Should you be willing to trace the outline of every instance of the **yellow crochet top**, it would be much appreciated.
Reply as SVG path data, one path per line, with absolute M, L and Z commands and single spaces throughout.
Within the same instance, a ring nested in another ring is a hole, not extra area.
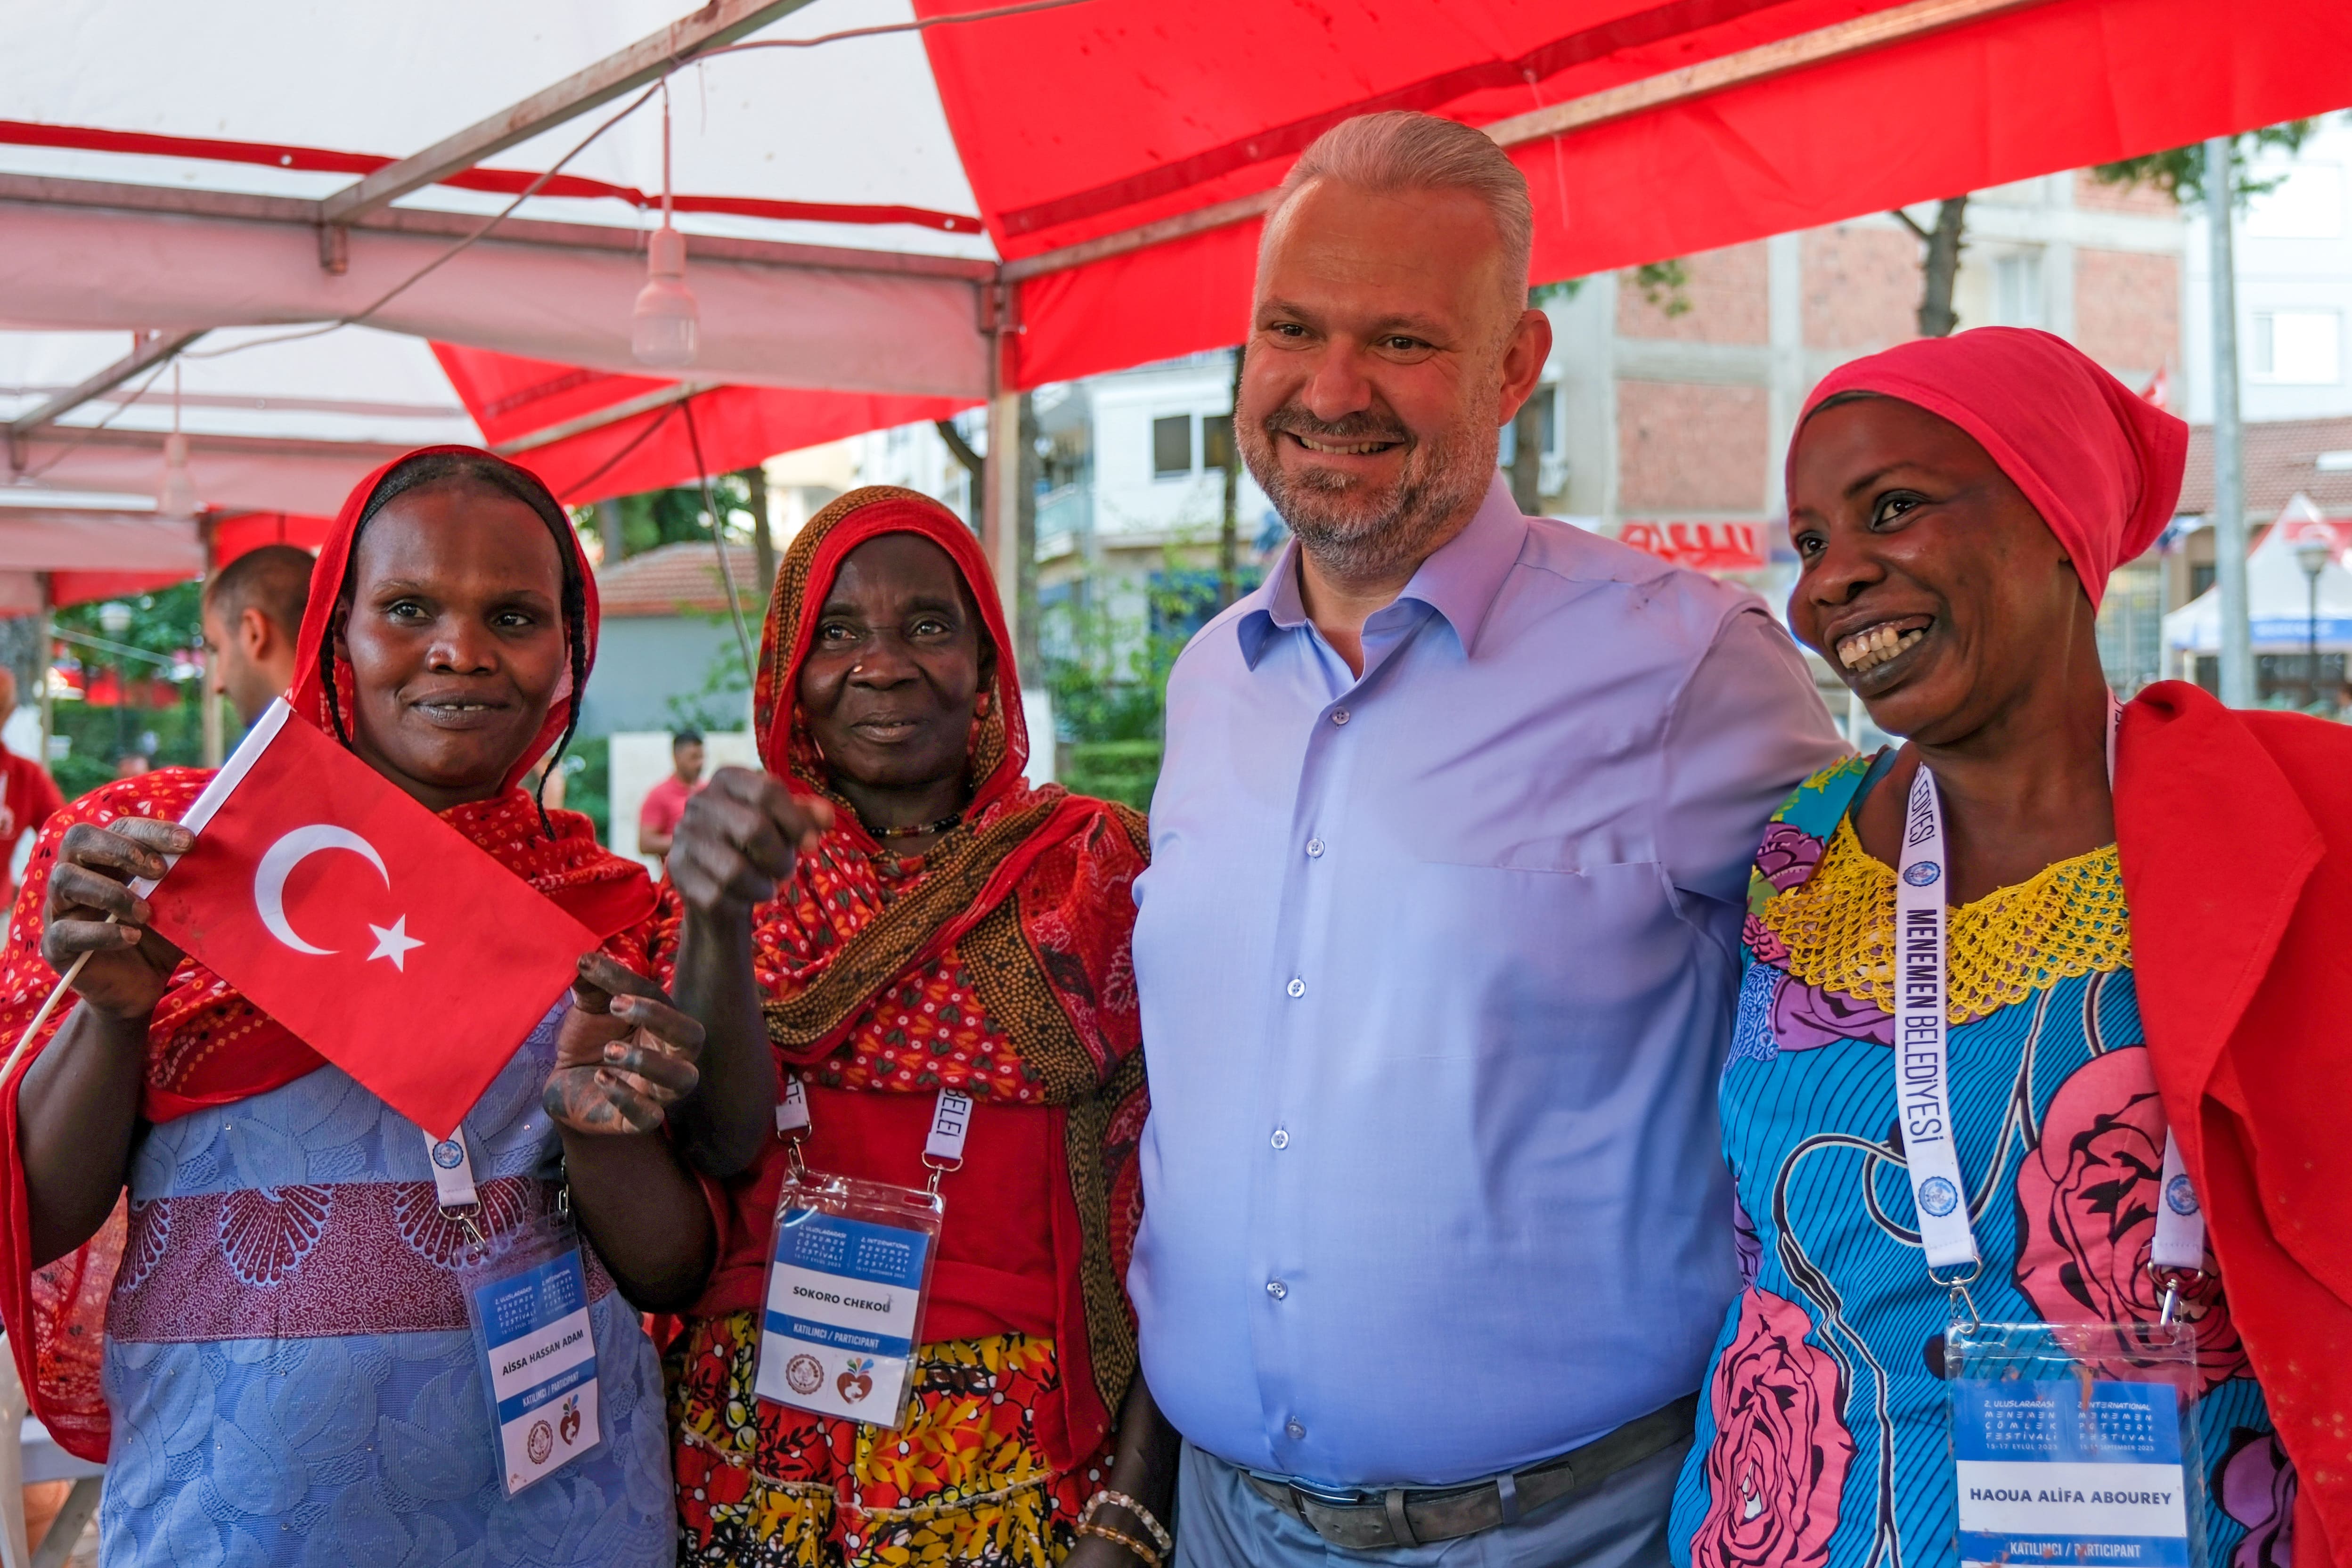
M 1953 1026 L 1981 1018 L 2068 977 L 2126 968 L 2131 963 L 2129 916 L 2116 849 L 2113 845 L 2050 866 L 2036 876 L 1947 912 L 1950 969 L 1947 1016 Z M 1799 980 L 1895 1011 L 1894 954 L 1895 873 L 1863 848 L 1848 819 L 1842 817 L 1819 865 L 1805 884 L 1771 896 L 1758 916 L 1789 951 L 1788 971 Z

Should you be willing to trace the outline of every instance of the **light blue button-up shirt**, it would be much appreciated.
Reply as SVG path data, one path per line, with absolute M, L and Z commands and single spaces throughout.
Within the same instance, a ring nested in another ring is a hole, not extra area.
M 1140 1150 L 1146 1210 L 1130 1279 L 1149 1383 L 1168 1417 L 1194 1444 L 1244 1468 L 1336 1485 L 1452 1484 L 1524 1466 L 1576 1447 L 1696 1389 L 1738 1272 L 1714 1093 L 1731 1024 L 1746 877 L 1766 818 L 1796 784 L 1844 750 L 1792 644 L 1755 596 L 1557 521 L 1522 517 L 1499 477 L 1473 521 L 1366 624 L 1360 679 L 1306 618 L 1291 546 L 1263 586 L 1206 626 L 1176 663 L 1134 944 L 1153 1106 Z

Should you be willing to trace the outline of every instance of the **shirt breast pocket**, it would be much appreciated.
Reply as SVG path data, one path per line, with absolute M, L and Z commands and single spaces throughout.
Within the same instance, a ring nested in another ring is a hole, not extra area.
M 1432 1017 L 1440 1038 L 1622 1041 L 1643 1007 L 1673 988 L 1690 954 L 1669 878 L 1658 861 L 1628 861 L 1561 868 L 1423 861 L 1414 868 L 1436 981 L 1431 988 L 1452 1020 Z

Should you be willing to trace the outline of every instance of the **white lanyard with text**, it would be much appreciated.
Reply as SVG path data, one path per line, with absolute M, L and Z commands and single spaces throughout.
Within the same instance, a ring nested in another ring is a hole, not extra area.
M 1923 762 L 1914 778 L 1905 816 L 1896 889 L 1895 1071 L 1905 1153 L 1927 1266 L 1936 1282 L 1963 1293 L 1981 1264 L 1969 1215 L 1968 1190 L 1957 1157 L 1950 1105 L 1948 1041 L 1948 850 L 1937 790 L 1931 771 Z M 2205 1253 L 2203 1217 L 2174 1137 L 2168 1130 L 2150 1260 L 2151 1268 L 2179 1274 L 2202 1271 Z M 2110 695 L 2106 735 L 2107 773 L 2112 788 L 2119 708 Z M 2177 1280 L 2167 1289 L 2166 1317 L 2170 1314 Z
M 924 1163 L 930 1172 L 927 1188 L 936 1194 L 942 1175 L 961 1166 L 974 1102 L 970 1095 L 944 1087 L 940 1089 L 924 1151 Z M 797 1073 L 788 1074 L 775 1112 L 776 1131 L 787 1143 L 795 1173 L 805 1173 L 799 1145 L 814 1126 L 803 1082 Z
M 511 1497 L 602 1445 L 600 1390 L 583 1258 L 568 1220 L 568 1193 L 559 1193 L 556 1215 L 526 1224 L 517 1231 L 487 1237 L 477 1225 L 481 1202 L 462 1125 L 445 1140 L 424 1134 L 442 1215 L 462 1226 L 472 1239 L 457 1269 L 493 1417 L 502 1489 Z

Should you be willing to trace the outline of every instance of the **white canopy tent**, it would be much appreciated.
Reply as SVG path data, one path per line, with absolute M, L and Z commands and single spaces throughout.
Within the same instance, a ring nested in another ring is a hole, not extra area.
M 2352 653 L 2352 570 L 2347 567 L 2347 530 L 2329 521 L 2307 497 L 2297 494 L 2247 558 L 2252 647 L 2256 653 L 2303 654 L 2315 634 L 2320 653 Z M 2177 655 L 2217 655 L 2221 648 L 2221 601 L 2215 587 L 2164 616 L 2164 644 Z M 2312 537 L 2321 540 L 2331 551 L 2316 581 L 2315 612 L 2313 582 L 2298 557 L 2296 545 Z

